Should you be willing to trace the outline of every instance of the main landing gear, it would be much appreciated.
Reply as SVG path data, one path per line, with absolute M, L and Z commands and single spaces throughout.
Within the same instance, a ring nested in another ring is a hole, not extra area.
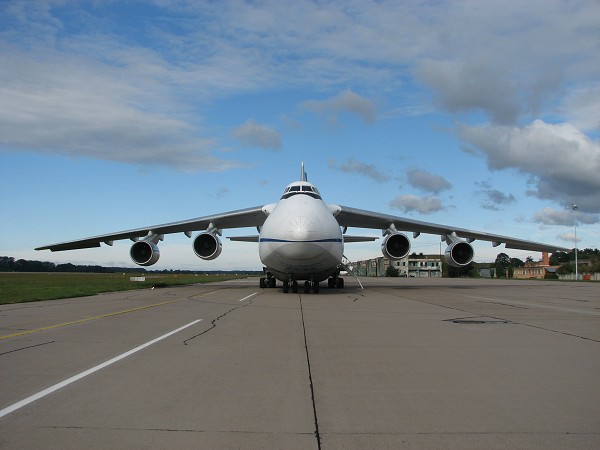
M 302 285 L 303 291 L 306 295 L 312 291 L 315 294 L 319 293 L 320 287 L 319 282 L 306 280 Z M 260 288 L 276 288 L 276 278 L 269 274 L 268 273 L 266 277 L 261 277 L 259 283 Z M 283 281 L 283 292 L 286 293 L 292 292 L 293 293 L 298 293 L 300 288 L 298 281 L 292 279 L 292 281 Z M 344 278 L 335 277 L 335 278 L 328 278 L 328 289 L 336 288 L 339 289 L 344 289 Z

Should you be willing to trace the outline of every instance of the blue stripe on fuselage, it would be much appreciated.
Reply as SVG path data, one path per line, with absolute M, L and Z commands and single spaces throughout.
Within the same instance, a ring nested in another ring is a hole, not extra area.
M 334 238 L 332 239 L 327 239 L 305 240 L 286 240 L 282 239 L 264 238 L 259 238 L 259 242 L 267 242 L 290 243 L 314 243 L 337 242 L 343 242 L 343 240 Z

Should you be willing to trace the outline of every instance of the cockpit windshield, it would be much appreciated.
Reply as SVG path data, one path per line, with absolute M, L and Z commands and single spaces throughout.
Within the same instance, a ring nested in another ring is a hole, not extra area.
M 287 187 L 282 195 L 281 199 L 286 199 L 292 196 L 300 194 L 307 195 L 316 199 L 322 199 L 317 188 L 311 185 L 293 185 Z

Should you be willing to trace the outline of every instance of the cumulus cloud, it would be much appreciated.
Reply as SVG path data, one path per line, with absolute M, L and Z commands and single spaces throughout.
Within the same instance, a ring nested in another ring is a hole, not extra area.
M 8 52 L 0 52 L 0 142 L 0 149 L 12 151 L 24 150 L 69 156 L 80 156 L 143 165 L 160 165 L 186 171 L 217 171 L 236 166 L 236 162 L 219 159 L 210 153 L 215 146 L 214 139 L 202 136 L 202 130 L 185 116 L 177 111 L 171 98 L 164 90 L 140 80 L 137 84 L 132 82 L 131 75 L 126 69 L 111 68 L 81 57 L 68 57 L 54 53 L 43 56 L 32 57 L 12 49 Z M 160 110 L 152 101 L 163 101 Z
M 412 195 L 403 195 L 393 199 L 389 202 L 390 207 L 401 210 L 405 213 L 418 212 L 422 214 L 430 214 L 445 209 L 438 198 L 428 196 L 426 197 L 419 197 Z
M 503 76 L 495 65 L 471 61 L 436 61 L 427 59 L 420 62 L 416 70 L 417 76 L 433 89 L 441 106 L 453 113 L 475 110 L 481 110 L 488 114 L 494 122 L 505 124 L 512 123 L 518 118 L 519 107 L 516 101 L 516 93 L 508 78 Z
M 573 125 L 583 130 L 587 130 L 596 131 L 600 130 L 600 83 L 581 87 L 574 90 L 567 96 L 561 109 L 564 114 Z
M 600 142 L 591 139 L 571 124 L 551 124 L 538 120 L 525 127 L 490 125 L 478 126 L 458 125 L 458 134 L 464 143 L 464 150 L 471 153 L 484 156 L 487 160 L 488 167 L 493 170 L 514 169 L 529 176 L 535 188 L 529 192 L 539 198 L 556 201 L 566 206 L 574 202 L 584 211 L 595 213 L 600 211 L 600 176 Z
M 151 159 L 168 164 L 172 154 L 178 166 L 189 157 L 192 166 L 214 168 L 232 164 L 209 155 L 215 140 L 205 137 L 205 131 L 181 112 L 198 108 L 204 99 L 227 98 L 240 93 L 271 93 L 283 88 L 341 93 L 331 98 L 307 101 L 304 106 L 335 123 L 341 113 L 350 113 L 371 124 L 379 117 L 374 102 L 344 87 L 355 86 L 367 95 L 376 92 L 407 111 L 425 111 L 430 104 L 420 86 L 427 86 L 438 103 L 451 112 L 483 111 L 496 123 L 511 124 L 525 112 L 529 114 L 545 102 L 563 106 L 560 112 L 582 129 L 597 129 L 598 65 L 596 42 L 590 38 L 600 12 L 600 3 L 586 0 L 566 7 L 563 0 L 534 0 L 526 2 L 487 2 L 484 7 L 474 8 L 467 2 L 423 2 L 412 0 L 400 2 L 284 2 L 269 0 L 262 2 L 158 2 L 152 12 L 135 17 L 135 32 L 121 27 L 111 14 L 111 2 L 9 2 L 1 5 L 0 26 L 5 47 L 0 48 L 0 57 L 12 54 L 11 44 L 28 52 L 37 49 L 47 59 L 35 67 L 4 60 L 0 61 L 0 85 L 26 80 L 22 93 L 46 80 L 52 57 L 58 66 L 65 62 L 64 55 L 79 58 L 63 65 L 66 79 L 77 76 L 94 87 L 99 77 L 116 90 L 99 88 L 97 102 L 106 101 L 108 110 L 125 110 L 126 118 L 134 117 L 130 131 L 140 140 L 146 135 Z M 112 153 L 104 148 L 95 152 L 109 159 L 132 155 L 134 160 L 143 159 L 146 152 L 134 147 Z M 108 128 L 86 120 L 78 130 L 81 135 Z M 120 90 L 137 90 L 136 96 L 121 96 Z M 51 116 L 47 128 L 61 130 Z M 35 129 L 44 129 L 46 122 L 34 120 Z M 154 153 L 154 143 L 166 144 Z M 34 101 L 28 105 L 35 110 L 41 103 Z M 93 117 L 88 110 L 82 117 Z M 11 101 L 32 100 L 22 97 Z M 567 91 L 567 101 L 560 97 Z
M 534 216 L 533 220 L 538 223 L 546 225 L 574 226 L 576 220 L 578 224 L 595 224 L 600 222 L 600 216 L 596 214 L 585 213 L 579 210 L 575 211 L 568 209 L 557 210 L 552 208 L 547 207 L 542 210 L 537 212 Z
M 329 167 L 346 173 L 357 173 L 372 179 L 377 182 L 381 183 L 389 181 L 390 177 L 376 168 L 374 165 L 365 163 L 351 159 L 344 163 L 339 164 L 331 159 L 327 162 Z
M 355 93 L 350 90 L 346 90 L 337 95 L 321 101 L 315 100 L 309 100 L 302 103 L 304 108 L 316 113 L 327 117 L 330 124 L 334 124 L 338 122 L 338 117 L 340 113 L 345 112 L 355 114 L 364 122 L 370 124 L 374 123 L 377 115 L 375 104 L 370 100 Z
M 580 237 L 575 237 L 574 233 L 562 233 L 556 236 L 560 240 L 566 241 L 568 242 L 577 243 L 581 241 Z
M 408 181 L 411 186 L 424 191 L 437 194 L 445 190 L 451 189 L 452 187 L 451 183 L 447 181 L 443 176 L 435 175 L 423 170 L 414 169 L 407 172 Z
M 493 188 L 488 181 L 475 183 L 480 189 L 476 192 L 484 198 L 481 205 L 484 209 L 498 211 L 502 210 L 502 206 L 508 205 L 517 201 L 513 194 L 507 194 Z
M 281 135 L 274 129 L 268 126 L 260 124 L 252 120 L 248 120 L 246 123 L 234 130 L 234 135 L 244 146 L 251 147 L 256 147 L 271 150 L 279 150 L 281 147 Z

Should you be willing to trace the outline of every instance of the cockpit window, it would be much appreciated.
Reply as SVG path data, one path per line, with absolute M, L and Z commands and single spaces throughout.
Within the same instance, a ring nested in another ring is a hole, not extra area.
M 286 199 L 291 197 L 295 195 L 302 194 L 307 195 L 316 199 L 321 199 L 320 195 L 318 191 L 315 187 L 308 185 L 297 185 L 293 186 L 290 186 L 286 188 L 281 198 L 282 199 Z

